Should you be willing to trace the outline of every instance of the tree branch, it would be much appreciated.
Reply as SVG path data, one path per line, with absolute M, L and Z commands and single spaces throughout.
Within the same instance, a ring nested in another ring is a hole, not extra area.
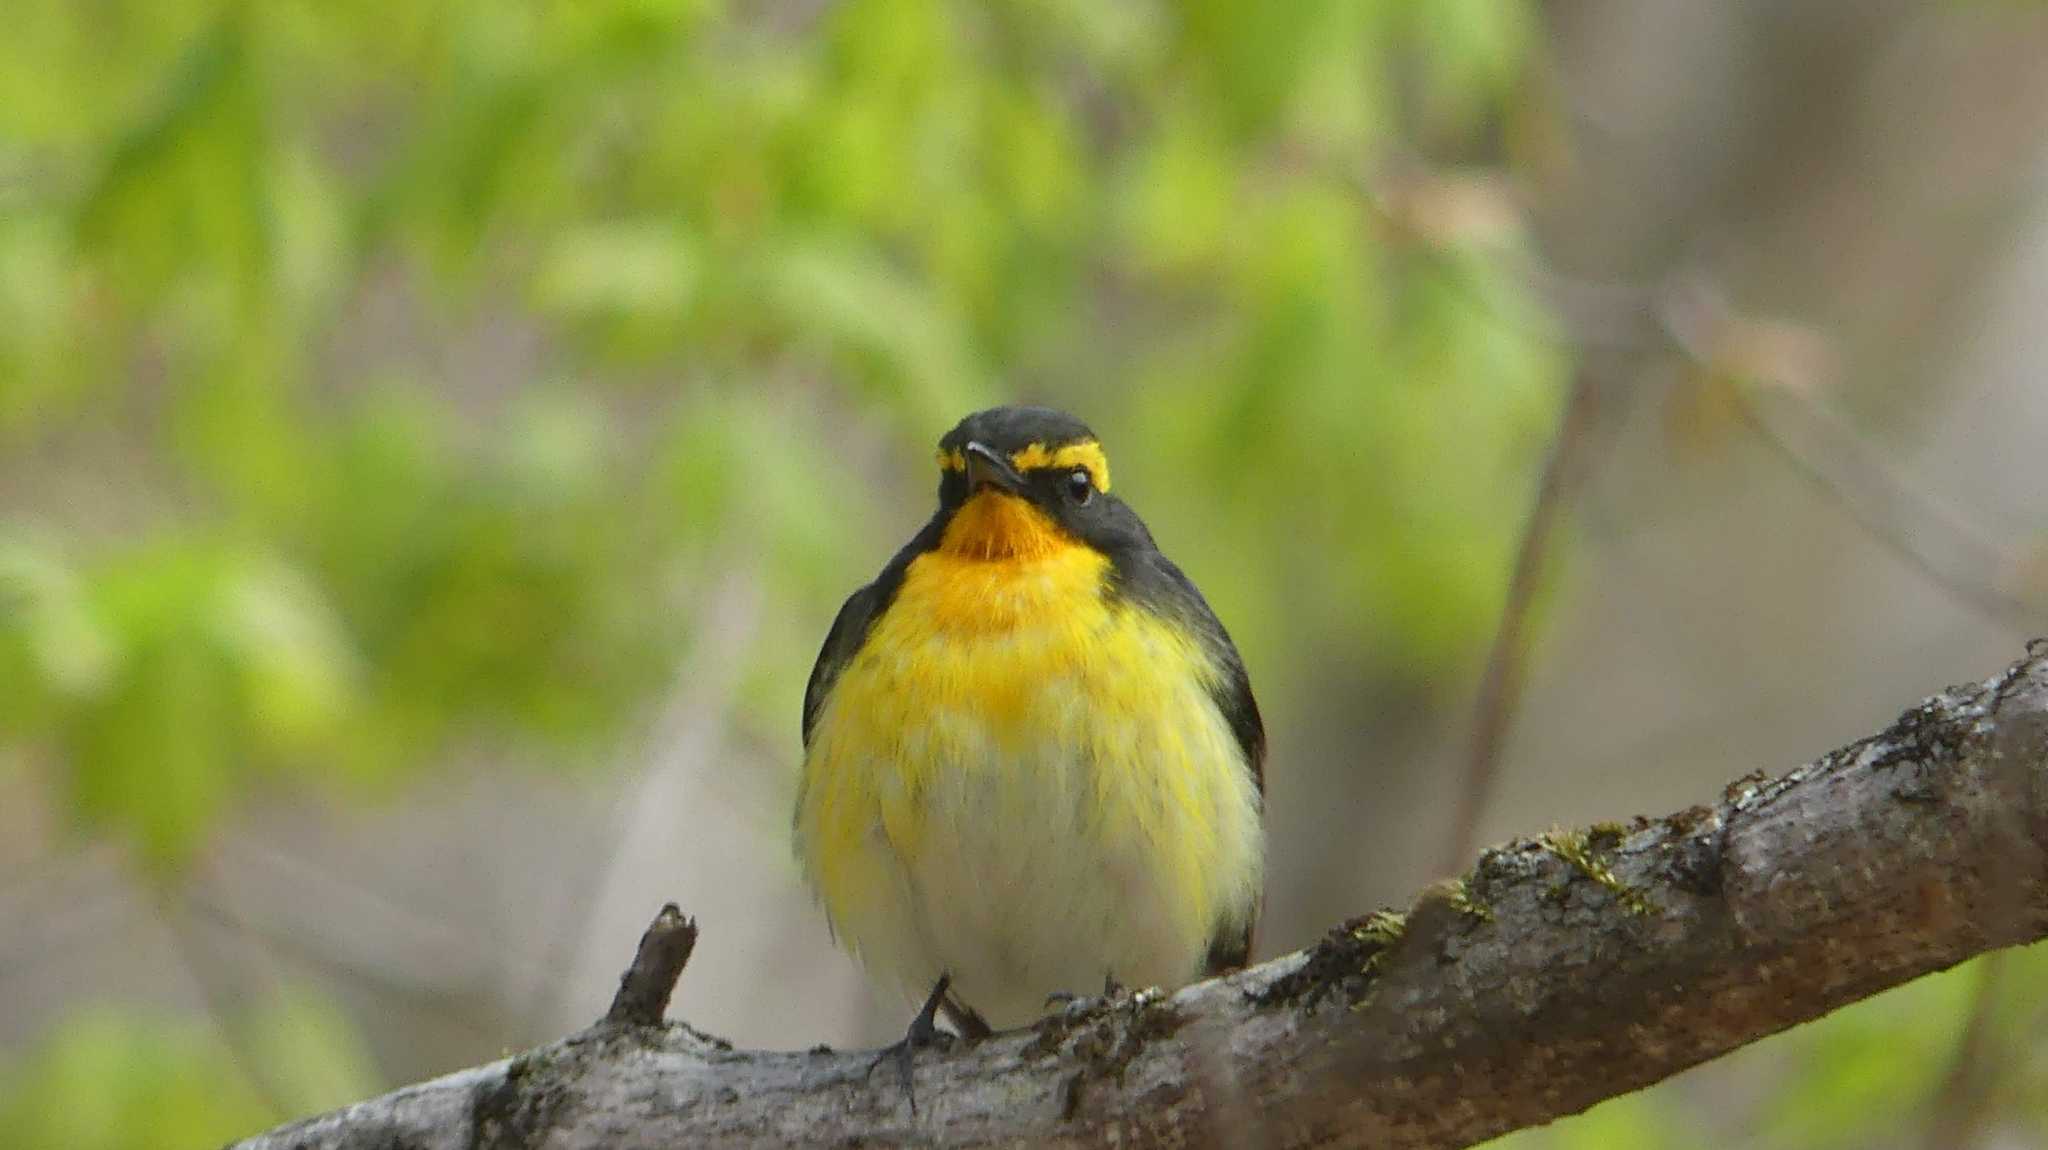
M 641 938 L 634 960 L 621 977 L 620 986 L 601 1024 L 657 1026 L 662 1023 L 673 989 L 693 951 L 699 932 L 693 920 L 682 915 L 675 903 L 668 903 L 663 907 Z
M 867 1077 L 867 1054 L 742 1052 L 682 1025 L 611 1025 L 252 1138 L 243 1149 L 730 1146 L 781 1143 L 1103 1146 L 1165 1144 L 1448 1148 L 1566 1115 L 1977 953 L 2048 935 L 2048 643 L 2036 642 L 2027 659 L 1988 681 L 1930 697 L 1886 730 L 1772 780 L 1758 773 L 1731 784 L 1720 801 L 1655 820 L 1553 833 L 1486 851 L 1466 877 L 1429 888 L 1406 916 L 1384 914 L 1344 924 L 1314 947 L 1172 995 L 1080 1004 L 1029 1029 L 918 1056 L 917 1115 L 893 1076 Z

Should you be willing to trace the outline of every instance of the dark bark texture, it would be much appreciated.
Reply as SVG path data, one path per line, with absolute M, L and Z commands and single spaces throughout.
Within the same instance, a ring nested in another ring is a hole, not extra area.
M 1465 876 L 1429 887 L 1405 915 L 1379 914 L 1341 925 L 1314 947 L 1179 992 L 1076 1004 L 1028 1029 L 918 1055 L 915 1114 L 893 1073 L 868 1074 L 867 1052 L 741 1052 L 682 1025 L 609 1020 L 560 1042 L 281 1128 L 240 1144 L 247 1150 L 644 1147 L 773 1145 L 1330 1146 L 1449 1149 L 1564 1116 L 1972 955 L 2048 935 L 2048 645 L 2036 643 L 2027 659 L 1987 681 L 1934 695 L 1883 731 L 1774 779 L 1757 773 L 1729 785 L 1719 800 L 1659 819 L 1557 832 L 1487 850 Z

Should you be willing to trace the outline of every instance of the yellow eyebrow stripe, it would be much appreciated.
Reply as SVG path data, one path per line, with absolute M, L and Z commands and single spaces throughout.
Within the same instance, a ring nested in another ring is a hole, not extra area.
M 1050 449 L 1041 443 L 1033 443 L 1011 455 L 1011 464 L 1020 471 L 1047 469 L 1067 470 L 1078 466 L 1087 470 L 1096 489 L 1105 492 L 1110 489 L 1110 476 L 1106 455 L 1097 441 L 1087 441 Z M 937 460 L 941 470 L 954 471 L 964 470 L 966 465 L 963 453 L 957 450 L 938 452 Z
M 1077 467 L 1086 468 L 1096 488 L 1102 491 L 1110 490 L 1109 471 L 1105 454 L 1098 442 L 1086 441 L 1049 450 L 1042 444 L 1034 443 L 1011 455 L 1011 462 L 1020 471 L 1046 469 L 1067 470 Z

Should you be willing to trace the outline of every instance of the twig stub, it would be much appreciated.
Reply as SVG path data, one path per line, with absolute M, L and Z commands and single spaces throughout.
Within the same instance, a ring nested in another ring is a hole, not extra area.
M 662 1023 L 671 994 L 694 949 L 698 934 L 694 920 L 683 915 L 675 903 L 666 903 L 641 937 L 634 960 L 621 976 L 620 986 L 600 1025 L 629 1026 L 657 1026 Z

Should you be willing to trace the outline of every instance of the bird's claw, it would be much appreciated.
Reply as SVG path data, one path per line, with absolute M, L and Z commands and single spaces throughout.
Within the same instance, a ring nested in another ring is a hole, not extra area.
M 955 1037 L 938 1027 L 936 1020 L 938 1008 L 950 983 L 950 976 L 942 976 L 922 1008 L 910 1024 L 903 1039 L 880 1050 L 868 1066 L 865 1076 L 870 1079 L 877 1068 L 886 1062 L 895 1061 L 913 1115 L 917 1110 L 913 1075 L 915 1050 L 926 1048 L 950 1049 Z

